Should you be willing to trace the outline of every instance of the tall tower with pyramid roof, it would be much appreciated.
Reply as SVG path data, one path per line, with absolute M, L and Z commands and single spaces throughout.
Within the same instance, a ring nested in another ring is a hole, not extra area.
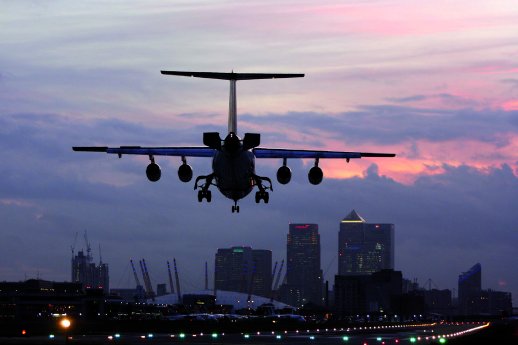
M 338 251 L 338 275 L 354 275 L 371 274 L 379 271 L 383 269 L 394 269 L 394 224 L 369 223 L 353 209 L 340 223 Z

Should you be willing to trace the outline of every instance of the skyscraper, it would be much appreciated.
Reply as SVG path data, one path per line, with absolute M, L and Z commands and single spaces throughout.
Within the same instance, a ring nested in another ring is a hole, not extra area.
M 230 248 L 218 249 L 215 258 L 215 290 L 222 290 L 239 292 L 267 297 L 270 297 L 271 293 L 272 277 L 271 278 L 272 266 L 272 253 L 268 250 L 255 250 L 250 247 L 239 246 Z
M 320 304 L 322 303 L 322 278 L 320 244 L 320 238 L 317 224 L 290 224 L 287 239 L 287 261 L 286 284 L 284 288 L 287 292 L 286 303 L 299 307 L 309 302 Z
M 480 299 L 481 295 L 481 267 L 480 263 L 477 263 L 466 272 L 459 275 L 458 284 L 458 295 L 459 311 L 461 315 L 474 315 L 480 313 L 481 309 L 481 303 Z
M 371 274 L 379 271 L 383 269 L 394 269 L 394 224 L 372 224 L 368 223 L 353 209 L 340 223 L 338 250 L 338 275 L 347 275 Z

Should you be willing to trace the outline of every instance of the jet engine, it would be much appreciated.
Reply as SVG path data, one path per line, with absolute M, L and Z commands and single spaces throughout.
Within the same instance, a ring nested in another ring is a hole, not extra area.
M 146 171 L 147 179 L 148 177 L 149 181 L 155 182 L 159 180 L 161 176 L 161 170 L 158 164 L 157 164 L 153 162 L 147 166 Z
M 288 166 L 284 165 L 280 167 L 277 172 L 277 179 L 280 184 L 286 184 L 290 182 L 292 174 L 290 169 Z
M 322 182 L 323 178 L 323 174 L 322 169 L 317 166 L 315 166 L 311 168 L 308 174 L 308 179 L 311 184 L 316 185 L 320 184 Z
M 181 181 L 185 183 L 190 181 L 191 180 L 193 175 L 193 171 L 190 165 L 184 163 L 182 164 L 181 164 L 178 170 L 178 176 Z

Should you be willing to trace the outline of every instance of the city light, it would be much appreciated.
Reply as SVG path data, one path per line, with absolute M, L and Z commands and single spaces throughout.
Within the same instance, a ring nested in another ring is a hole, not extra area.
M 71 326 L 71 321 L 69 319 L 65 318 L 64 318 L 59 322 L 60 326 L 66 330 Z

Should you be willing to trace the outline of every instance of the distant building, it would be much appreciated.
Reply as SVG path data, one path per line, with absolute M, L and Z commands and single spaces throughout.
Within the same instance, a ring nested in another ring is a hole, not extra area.
M 287 239 L 287 259 L 286 284 L 282 288 L 285 292 L 284 297 L 286 303 L 293 306 L 300 307 L 309 302 L 317 304 L 322 304 L 322 280 L 320 238 L 317 224 L 290 224 Z
M 482 275 L 480 263 L 477 263 L 467 271 L 459 275 L 458 288 L 459 293 L 458 298 L 458 307 L 460 315 L 477 315 L 481 314 L 486 315 L 511 315 L 513 310 L 512 301 L 512 296 L 510 292 L 495 291 L 490 289 L 486 290 L 482 290 L 481 281 Z
M 84 310 L 84 301 L 85 293 L 81 283 L 57 282 L 46 281 L 42 280 L 30 279 L 24 282 L 0 282 L 0 320 L 16 319 L 20 319 L 24 320 L 48 318 L 55 314 L 80 315 Z
M 459 314 L 464 315 L 478 315 L 481 311 L 481 267 L 480 263 L 477 263 L 466 272 L 459 275 L 458 284 L 458 298 Z
M 157 291 L 156 296 L 162 296 L 167 294 L 167 288 L 165 283 L 161 283 L 157 284 Z
M 268 250 L 257 250 L 244 246 L 230 248 L 218 249 L 215 258 L 215 290 L 231 291 L 268 297 L 271 295 L 272 277 L 272 253 Z
M 374 315 L 397 314 L 401 310 L 402 284 L 402 271 L 383 270 L 369 275 L 362 274 L 358 275 L 353 275 L 335 276 L 335 309 L 339 317 L 344 318 L 358 315 L 362 316 L 369 315 Z
M 94 288 L 97 289 L 103 289 L 105 293 L 109 293 L 109 273 L 108 264 L 100 262 L 98 266 L 94 263 L 89 251 L 88 250 L 86 256 L 83 251 L 79 251 L 77 255 L 72 258 L 71 267 L 71 279 L 73 283 L 82 283 L 86 289 Z
M 447 289 L 440 290 L 438 289 L 432 289 L 428 290 L 424 290 L 423 293 L 425 303 L 427 312 L 443 316 L 451 316 L 453 311 L 452 300 L 452 294 L 451 290 Z
M 338 275 L 359 275 L 363 274 L 368 275 L 384 269 L 394 269 L 394 224 L 368 224 L 354 209 L 340 223 L 338 250 Z
M 481 291 L 481 311 L 483 314 L 498 315 L 505 315 L 509 316 L 512 315 L 513 308 L 512 303 L 512 295 L 510 292 L 494 291 L 490 289 Z

